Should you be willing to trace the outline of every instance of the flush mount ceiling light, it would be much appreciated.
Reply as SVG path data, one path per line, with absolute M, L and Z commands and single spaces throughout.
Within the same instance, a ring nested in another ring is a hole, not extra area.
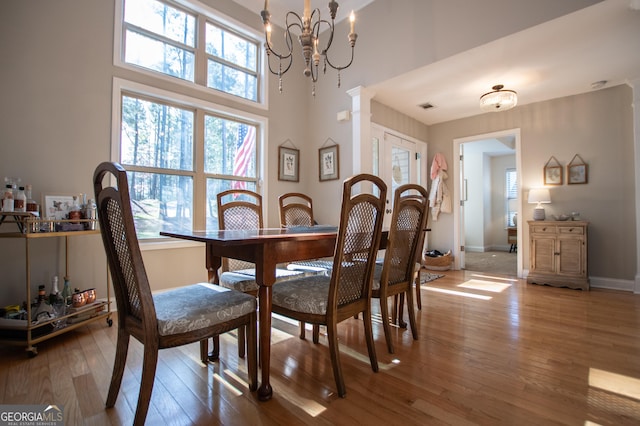
M 516 106 L 517 102 L 517 93 L 512 90 L 502 90 L 504 86 L 502 85 L 496 85 L 492 87 L 493 91 L 486 93 L 480 97 L 480 108 L 485 111 L 492 111 L 496 112 L 510 109 Z

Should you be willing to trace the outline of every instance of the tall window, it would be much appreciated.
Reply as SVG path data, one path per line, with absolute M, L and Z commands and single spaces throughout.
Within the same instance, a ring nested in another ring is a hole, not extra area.
M 266 119 L 247 111 L 264 101 L 260 93 L 264 72 L 261 65 L 260 34 L 195 0 L 116 0 L 114 64 L 136 73 L 136 80 L 151 82 L 154 86 L 114 78 L 113 159 L 128 169 L 129 189 L 138 237 L 142 239 L 157 238 L 160 231 L 175 231 L 218 227 L 216 193 L 232 188 L 259 190 L 261 141 L 258 135 Z M 210 102 L 217 98 L 233 99 L 241 110 Z M 193 98 L 194 88 L 199 97 Z
M 505 198 L 506 226 L 511 227 L 515 226 L 514 218 L 517 212 L 517 205 L 518 189 L 516 169 L 506 169 L 505 178 Z
M 260 75 L 259 70 L 260 40 L 258 36 L 246 33 L 217 21 L 215 16 L 191 10 L 170 0 L 119 0 L 122 6 L 122 19 L 120 31 L 121 43 L 116 43 L 117 57 L 122 63 L 183 80 L 201 88 L 209 88 L 254 102 L 259 102 Z M 191 3 L 199 10 L 207 10 L 197 2 L 180 1 L 181 5 Z M 202 32 L 197 28 L 205 28 Z

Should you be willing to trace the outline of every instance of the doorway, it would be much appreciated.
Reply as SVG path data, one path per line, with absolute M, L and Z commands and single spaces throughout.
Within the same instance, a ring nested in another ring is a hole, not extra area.
M 427 147 L 426 143 L 372 123 L 371 129 L 373 152 L 373 174 L 381 177 L 387 185 L 387 197 L 383 225 L 384 229 L 389 229 L 393 207 L 393 198 L 396 188 L 403 184 L 414 183 L 427 187 L 427 170 L 423 163 L 427 157 Z
M 459 157 L 460 161 L 454 161 L 454 176 L 459 176 L 460 185 L 454 185 L 454 205 L 460 208 L 454 208 L 454 265 L 456 269 L 472 269 L 477 272 L 491 272 L 522 277 L 522 255 L 520 250 L 522 238 L 521 224 L 513 220 L 513 216 L 520 216 L 521 202 L 519 190 L 513 191 L 510 200 L 507 194 L 507 179 L 520 183 L 521 158 L 520 153 L 520 129 L 512 129 L 503 131 L 473 136 L 454 140 L 454 158 Z M 515 232 L 516 239 L 512 240 Z

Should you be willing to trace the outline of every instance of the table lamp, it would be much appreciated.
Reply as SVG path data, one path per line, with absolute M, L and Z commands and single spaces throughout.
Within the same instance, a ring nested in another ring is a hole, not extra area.
M 529 192 L 528 203 L 537 203 L 534 211 L 533 220 L 545 220 L 545 211 L 541 204 L 545 203 L 549 203 L 551 202 L 549 189 L 545 188 L 541 188 L 537 189 L 531 189 Z

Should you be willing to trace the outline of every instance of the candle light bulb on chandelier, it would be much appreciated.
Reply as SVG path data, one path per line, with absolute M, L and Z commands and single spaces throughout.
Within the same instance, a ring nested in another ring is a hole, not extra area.
M 272 30 L 277 30 L 272 27 L 270 20 L 271 15 L 268 9 L 269 1 L 265 0 L 264 8 L 261 12 L 265 33 L 265 47 L 267 55 L 267 62 L 270 72 L 278 76 L 280 89 L 282 93 L 282 76 L 292 67 L 294 52 L 294 40 L 298 40 L 304 62 L 304 76 L 311 77 L 314 87 L 319 75 L 319 63 L 323 58 L 323 71 L 329 66 L 338 72 L 338 87 L 340 87 L 340 72 L 353 64 L 355 47 L 357 36 L 355 32 L 355 15 L 352 10 L 349 16 L 350 30 L 348 37 L 348 42 L 351 49 L 351 57 L 345 65 L 335 65 L 329 56 L 330 49 L 334 40 L 335 20 L 339 4 L 334 0 L 330 0 L 328 5 L 330 20 L 322 19 L 320 9 L 312 9 L 310 0 L 304 0 L 304 7 L 302 15 L 292 11 L 287 12 L 284 30 L 284 38 L 286 46 L 284 52 L 278 52 L 276 47 L 271 43 Z M 326 44 L 320 45 L 320 33 L 322 33 Z M 274 66 L 273 61 L 280 62 Z M 312 92 L 315 96 L 315 86 Z

